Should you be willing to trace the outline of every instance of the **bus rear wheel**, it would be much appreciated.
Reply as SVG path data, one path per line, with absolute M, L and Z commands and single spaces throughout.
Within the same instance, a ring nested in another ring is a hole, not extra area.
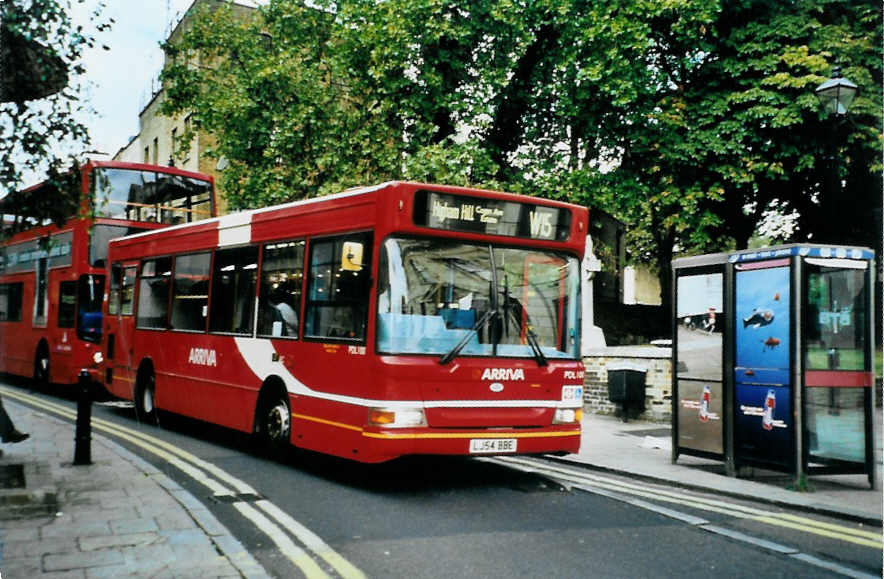
M 276 395 L 264 399 L 259 408 L 257 427 L 257 433 L 265 448 L 272 451 L 279 450 L 289 443 L 291 430 L 291 415 L 287 400 L 282 395 Z
M 143 422 L 150 424 L 157 424 L 157 412 L 155 402 L 155 385 L 153 372 L 149 371 L 144 373 L 139 377 L 134 395 L 134 400 L 137 417 Z

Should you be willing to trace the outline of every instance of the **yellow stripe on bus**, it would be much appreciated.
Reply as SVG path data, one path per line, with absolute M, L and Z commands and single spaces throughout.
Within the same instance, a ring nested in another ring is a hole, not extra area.
M 347 424 L 302 414 L 292 413 L 291 417 L 336 427 L 361 432 L 362 428 Z
M 303 414 L 292 413 L 291 417 L 358 432 L 364 437 L 380 439 L 461 439 L 487 438 L 491 439 L 498 438 L 535 438 L 576 436 L 581 434 L 581 430 L 576 430 L 549 432 L 512 433 L 506 432 L 490 432 L 442 433 L 411 433 L 367 432 L 360 427 Z

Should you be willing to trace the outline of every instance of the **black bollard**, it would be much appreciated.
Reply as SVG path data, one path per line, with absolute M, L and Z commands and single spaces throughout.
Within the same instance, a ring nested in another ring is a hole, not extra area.
M 92 401 L 90 392 L 91 382 L 88 371 L 84 369 L 80 372 L 78 379 L 78 395 L 77 416 L 75 436 L 75 447 L 73 465 L 88 465 L 92 464 L 91 457 L 91 405 Z

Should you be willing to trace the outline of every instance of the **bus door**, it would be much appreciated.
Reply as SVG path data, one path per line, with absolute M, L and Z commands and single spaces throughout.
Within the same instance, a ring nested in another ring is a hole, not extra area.
M 54 367 L 59 370 L 63 369 L 67 375 L 72 371 L 72 356 L 74 348 L 73 342 L 76 338 L 77 304 L 78 283 L 75 279 L 68 281 L 60 281 L 58 285 L 58 300 L 56 310 L 56 324 L 59 331 L 50 333 L 51 349 Z
M 108 301 L 108 319 L 105 323 L 106 340 L 105 344 L 106 370 L 105 381 L 109 389 L 119 396 L 131 398 L 134 385 L 137 362 L 133 359 L 134 311 L 135 284 L 137 268 L 137 262 L 132 263 L 115 263 L 111 270 L 111 280 Z
M 369 300 L 371 291 L 372 233 L 360 232 L 311 240 L 309 249 L 305 303 L 304 308 L 303 340 L 298 349 L 305 354 L 292 369 L 296 376 L 312 387 L 332 393 L 356 396 L 364 395 L 367 380 L 371 375 L 371 367 L 366 348 Z M 305 414 L 330 412 L 318 400 L 304 400 L 301 407 Z M 269 273 L 266 258 L 265 254 L 264 274 Z M 296 421 L 293 426 L 297 434 L 298 425 Z M 303 438 L 305 444 L 312 444 Z
M 34 299 L 33 326 L 38 327 L 46 327 L 46 317 L 48 306 L 48 270 L 49 260 L 48 255 L 44 252 L 37 260 L 36 274 L 34 289 L 35 294 Z

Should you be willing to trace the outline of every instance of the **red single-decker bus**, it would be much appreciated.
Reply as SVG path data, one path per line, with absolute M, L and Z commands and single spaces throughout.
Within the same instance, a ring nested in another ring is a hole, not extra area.
M 408 454 L 568 453 L 579 450 L 584 368 L 580 360 L 580 261 L 586 245 L 588 210 L 565 203 L 503 193 L 445 186 L 395 182 L 116 239 L 109 244 L 111 279 L 106 320 L 106 385 L 114 395 L 133 400 L 140 417 L 153 419 L 158 408 L 258 435 L 270 446 L 287 444 L 366 462 L 377 462 Z

